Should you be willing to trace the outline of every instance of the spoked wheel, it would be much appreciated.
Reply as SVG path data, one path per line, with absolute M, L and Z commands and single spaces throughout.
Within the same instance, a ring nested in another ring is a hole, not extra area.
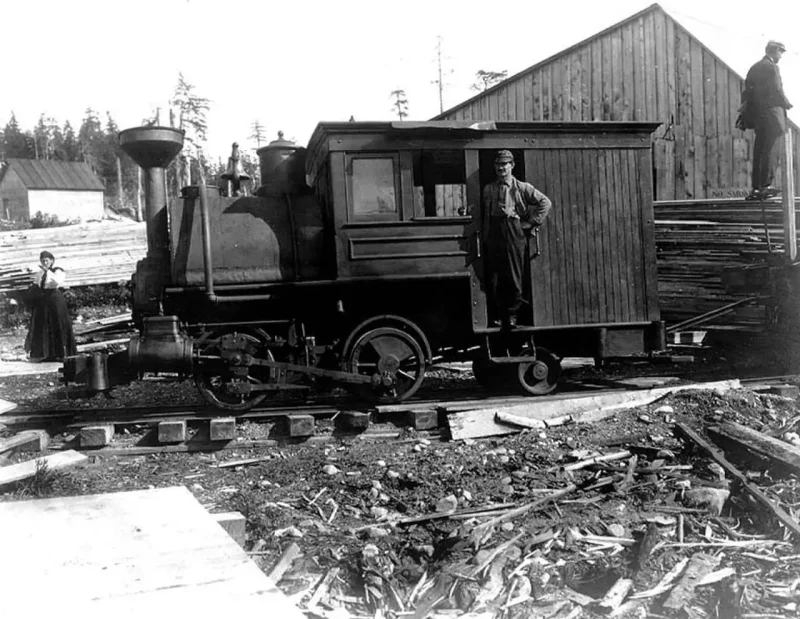
M 535 395 L 545 395 L 555 390 L 561 374 L 561 366 L 559 358 L 545 348 L 536 347 L 536 361 L 532 362 L 519 364 L 517 368 L 517 379 L 519 385 L 525 393 Z
M 372 384 L 360 392 L 379 401 L 400 401 L 411 397 L 418 389 L 423 381 L 426 368 L 425 355 L 419 341 L 411 333 L 395 327 L 378 327 L 365 332 L 358 336 L 345 358 L 348 371 L 372 377 Z
M 248 410 L 263 402 L 270 394 L 278 392 L 252 391 L 248 392 L 240 388 L 247 384 L 251 386 L 263 384 L 272 380 L 270 369 L 260 366 L 248 366 L 242 363 L 247 355 L 264 357 L 272 360 L 273 356 L 270 350 L 264 348 L 264 344 L 270 340 L 269 336 L 261 330 L 245 331 L 222 331 L 213 333 L 199 344 L 200 357 L 217 357 L 216 359 L 203 361 L 195 375 L 195 383 L 205 400 L 217 408 L 234 411 Z

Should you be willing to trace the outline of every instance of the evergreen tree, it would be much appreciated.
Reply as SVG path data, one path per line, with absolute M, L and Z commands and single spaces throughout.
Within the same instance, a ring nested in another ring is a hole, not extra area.
M 122 171 L 118 161 L 119 152 L 118 139 L 119 129 L 109 112 L 106 112 L 106 125 L 102 143 L 98 145 L 99 172 L 104 180 L 107 197 L 117 204 L 117 208 L 122 208 L 124 200 L 122 193 Z
M 500 83 L 507 78 L 508 74 L 507 70 L 497 72 L 495 71 L 478 70 L 476 74 L 476 82 L 471 87 L 472 90 L 481 91 L 485 91 L 496 84 Z
M 96 112 L 90 107 L 86 109 L 84 118 L 78 132 L 78 140 L 80 148 L 81 158 L 84 162 L 88 163 L 93 170 L 99 171 L 101 156 L 105 141 L 105 137 L 101 123 Z
M 79 161 L 81 155 L 79 143 L 70 121 L 65 121 L 62 132 L 63 138 L 60 147 L 57 151 L 59 158 L 63 161 Z
M 33 133 L 35 156 L 38 159 L 53 159 L 57 157 L 55 153 L 60 133 L 60 129 L 54 118 L 41 114 Z
M 12 112 L 11 117 L 3 131 L 3 142 L 2 149 L 4 158 L 34 158 L 35 155 L 33 135 L 20 129 L 14 113 Z
M 393 103 L 393 110 L 398 116 L 401 122 L 408 114 L 408 101 L 406 97 L 406 93 L 402 89 L 398 89 L 391 92 L 390 97 L 395 99 Z
M 256 119 L 251 125 L 251 134 L 248 138 L 256 142 L 257 148 L 260 148 L 262 142 L 266 142 L 266 138 L 265 129 L 263 125 Z
M 210 108 L 210 99 L 196 95 L 194 85 L 190 84 L 180 72 L 170 105 L 174 107 L 170 111 L 171 126 L 177 124 L 177 128 L 184 131 L 184 149 L 173 166 L 179 184 L 187 185 L 191 183 L 191 159 L 198 161 L 201 169 L 207 174 L 207 165 L 201 153 L 206 140 L 207 128 L 206 115 Z M 178 192 L 175 186 L 176 196 Z

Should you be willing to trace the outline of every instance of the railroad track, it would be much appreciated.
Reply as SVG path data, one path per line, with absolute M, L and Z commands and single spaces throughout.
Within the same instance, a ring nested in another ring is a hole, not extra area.
M 222 416 L 236 418 L 240 420 L 260 420 L 296 414 L 308 414 L 320 418 L 330 417 L 343 410 L 370 412 L 380 415 L 388 415 L 417 410 L 443 409 L 455 411 L 506 406 L 528 402 L 545 402 L 647 389 L 624 386 L 613 388 L 566 382 L 559 393 L 533 398 L 524 396 L 488 395 L 475 389 L 443 391 L 403 403 L 380 405 L 370 405 L 349 397 L 321 397 L 310 400 L 291 402 L 283 401 L 270 403 L 245 411 L 224 411 L 206 406 L 109 407 L 39 411 L 14 415 L 0 415 L 0 422 L 15 429 L 47 428 L 59 428 L 70 430 L 101 423 L 110 423 L 122 425 L 146 425 L 171 420 L 200 421 Z M 741 379 L 743 385 L 750 386 L 778 384 L 794 376 L 770 376 Z

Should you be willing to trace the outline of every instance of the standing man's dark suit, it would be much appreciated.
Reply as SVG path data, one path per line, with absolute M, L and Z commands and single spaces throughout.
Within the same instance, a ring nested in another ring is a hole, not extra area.
M 483 240 L 487 248 L 487 256 L 493 283 L 494 300 L 502 323 L 507 329 L 517 325 L 517 313 L 522 303 L 523 285 L 527 239 L 544 221 L 552 207 L 550 199 L 531 184 L 518 180 L 513 176 L 514 158 L 510 150 L 501 150 L 496 153 L 494 164 L 497 179 L 483 188 Z
M 779 192 L 772 187 L 777 160 L 775 145 L 786 129 L 786 111 L 792 107 L 783 91 L 781 76 L 777 64 L 786 48 L 773 40 L 767 44 L 765 57 L 751 67 L 745 81 L 745 106 L 746 125 L 755 129 L 755 140 L 753 154 L 752 187 L 751 197 L 765 198 L 774 196 Z

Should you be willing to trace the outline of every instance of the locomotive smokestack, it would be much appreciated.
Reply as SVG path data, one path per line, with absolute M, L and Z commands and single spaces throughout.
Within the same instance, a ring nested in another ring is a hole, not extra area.
M 145 215 L 147 231 L 148 256 L 168 253 L 169 245 L 166 209 L 167 201 L 165 179 L 165 169 L 182 149 L 184 135 L 183 131 L 166 127 L 147 126 L 127 129 L 119 133 L 119 146 L 145 171 Z

